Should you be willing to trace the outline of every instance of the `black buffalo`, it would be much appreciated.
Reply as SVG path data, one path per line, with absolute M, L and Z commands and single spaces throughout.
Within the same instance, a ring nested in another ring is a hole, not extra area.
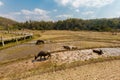
M 39 56 L 41 61 L 43 57 L 44 61 L 45 60 L 47 55 L 47 60 L 50 56 L 51 58 L 51 53 L 49 52 L 44 51 L 40 51 L 37 55 L 36 57 L 35 55 L 35 61 Z
M 101 50 L 94 50 L 92 51 L 98 54 L 98 55 L 102 55 L 103 53 L 104 52 L 100 49 Z
M 46 43 L 42 40 L 37 40 L 36 45 L 42 44 Z
M 63 46 L 64 49 L 71 50 L 71 47 L 69 46 Z

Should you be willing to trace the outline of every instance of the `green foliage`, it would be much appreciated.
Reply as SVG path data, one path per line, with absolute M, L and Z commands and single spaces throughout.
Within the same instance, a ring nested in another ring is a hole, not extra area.
M 111 31 L 120 30 L 120 18 L 104 19 L 106 18 L 100 19 L 93 19 L 87 20 L 72 18 L 65 20 L 60 20 L 55 22 L 49 21 L 48 22 L 42 21 L 27 21 L 23 23 L 19 23 L 17 22 L 6 18 L 0 17 L 0 26 L 2 26 L 2 28 L 0 27 L 2 29 L 20 29 L 18 30 L 24 29 L 39 30 L 74 30 L 76 31 L 81 30 L 85 30 L 100 31 Z
M 86 20 L 78 19 L 72 18 L 74 19 L 60 20 L 56 22 L 49 21 L 47 22 L 43 21 L 37 22 L 39 21 L 27 21 L 23 23 L 19 23 L 15 25 L 20 29 L 27 28 L 27 29 L 38 30 L 74 30 L 76 31 L 81 30 L 85 30 L 100 31 L 106 31 L 119 30 L 120 28 L 120 18 L 106 19 L 96 19 Z

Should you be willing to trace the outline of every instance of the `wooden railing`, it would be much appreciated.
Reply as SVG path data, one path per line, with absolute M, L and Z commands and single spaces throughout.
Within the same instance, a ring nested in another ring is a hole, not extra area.
M 12 32 L 8 34 L 16 34 L 20 36 L 11 37 L 7 38 L 4 38 L 2 35 L 0 38 L 0 46 L 4 46 L 4 45 L 12 42 L 16 42 L 28 39 L 30 39 L 34 36 L 33 35 L 32 33 L 24 33 L 16 32 Z

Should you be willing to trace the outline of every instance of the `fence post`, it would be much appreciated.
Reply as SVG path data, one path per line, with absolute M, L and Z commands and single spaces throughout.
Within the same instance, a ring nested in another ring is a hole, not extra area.
M 26 38 L 26 34 L 24 34 L 24 41 Z
M 4 43 L 4 41 L 2 35 L 1 38 L 2 46 L 6 45 Z
M 16 43 L 18 43 L 18 39 L 19 38 L 15 37 Z
M 8 31 L 8 35 L 10 32 L 9 27 L 7 31 Z
M 34 34 L 30 33 L 30 39 L 32 39 L 33 35 Z

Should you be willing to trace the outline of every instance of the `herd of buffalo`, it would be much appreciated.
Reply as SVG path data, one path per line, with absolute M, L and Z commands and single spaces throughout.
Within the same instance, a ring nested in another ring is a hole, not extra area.
M 35 56 L 35 60 L 37 60 L 39 57 L 41 61 L 43 58 L 45 60 L 49 58 L 51 58 L 51 53 L 47 51 L 41 51 Z M 75 46 L 63 46 L 64 49 L 69 50 L 74 50 L 79 49 Z M 102 55 L 103 53 L 104 52 L 100 49 L 97 50 L 93 49 L 93 52 L 99 54 L 97 55 Z M 44 44 L 46 42 L 43 40 L 37 40 L 36 43 L 36 45 Z

